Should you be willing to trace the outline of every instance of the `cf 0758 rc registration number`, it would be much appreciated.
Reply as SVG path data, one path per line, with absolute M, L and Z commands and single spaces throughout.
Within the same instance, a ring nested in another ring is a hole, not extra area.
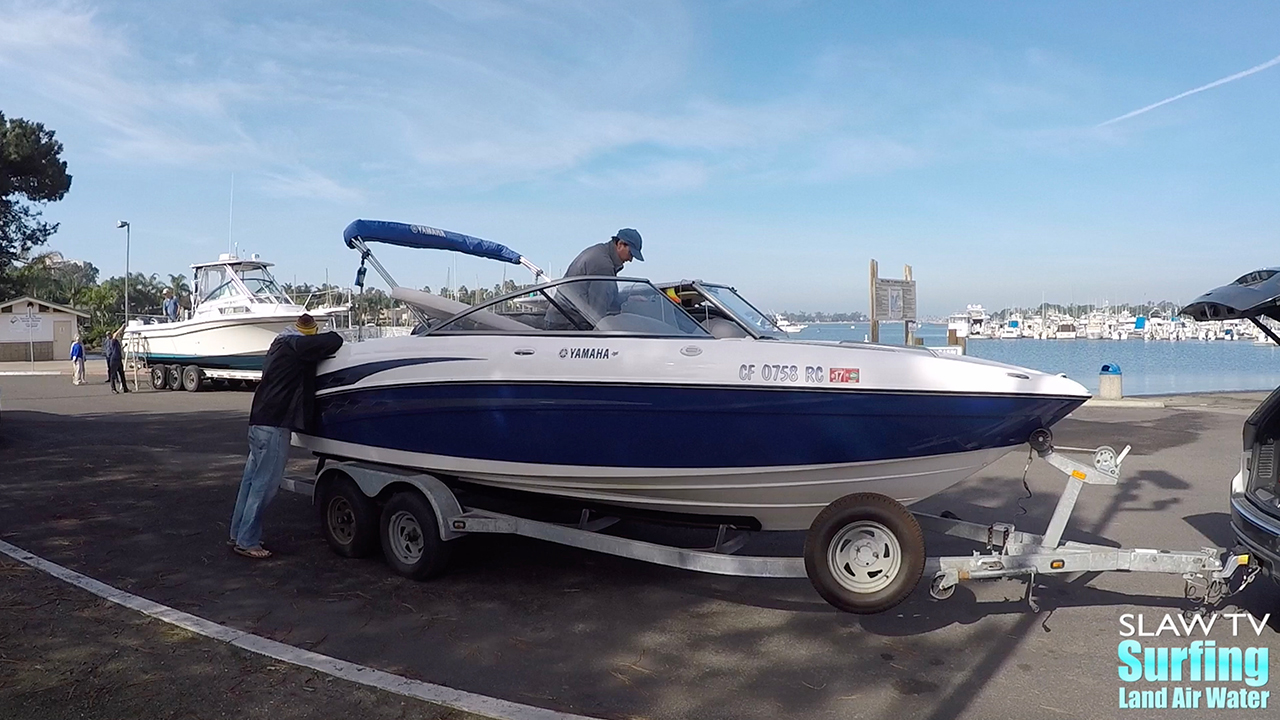
M 779 382 L 784 383 L 824 383 L 827 379 L 824 368 L 820 366 L 810 366 L 763 364 L 741 364 L 739 372 L 739 380 L 746 381 Z

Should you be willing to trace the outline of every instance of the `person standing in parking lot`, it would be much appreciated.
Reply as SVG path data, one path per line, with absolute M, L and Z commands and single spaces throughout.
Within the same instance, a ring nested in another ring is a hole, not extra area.
M 254 394 L 249 421 L 249 452 L 231 520 L 228 544 L 236 554 L 253 559 L 268 559 L 272 554 L 261 544 L 262 522 L 266 508 L 274 497 L 282 481 L 288 456 L 291 431 L 307 431 L 314 411 L 315 367 L 319 362 L 337 351 L 343 343 L 342 337 L 333 331 L 319 334 L 317 324 L 309 314 L 302 314 L 295 323 L 277 336 L 265 356 L 261 380 Z
M 78 336 L 74 340 L 70 350 L 70 358 L 73 364 L 73 385 L 81 385 L 86 383 L 85 376 L 85 357 L 83 347 Z
M 103 353 L 107 365 L 108 381 L 111 385 L 113 393 L 130 392 L 124 372 L 124 362 L 122 346 L 120 340 L 124 328 L 123 324 L 120 329 L 107 336 L 103 346 Z

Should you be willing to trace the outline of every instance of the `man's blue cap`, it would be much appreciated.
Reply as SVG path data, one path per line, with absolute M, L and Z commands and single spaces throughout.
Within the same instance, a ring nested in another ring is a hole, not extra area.
M 615 240 L 621 241 L 630 247 L 635 260 L 644 261 L 642 254 L 642 239 L 640 234 L 635 229 L 629 228 L 625 228 L 618 231 L 614 237 Z

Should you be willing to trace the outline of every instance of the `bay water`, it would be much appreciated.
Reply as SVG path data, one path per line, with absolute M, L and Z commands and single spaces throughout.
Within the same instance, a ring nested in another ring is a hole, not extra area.
M 1120 340 L 1039 340 L 1022 338 L 1013 340 L 971 339 L 967 345 L 967 355 L 1052 373 L 1064 373 L 1096 394 L 1099 386 L 1099 372 L 1104 364 L 1120 365 L 1125 396 L 1160 395 L 1239 391 L 1271 391 L 1280 385 L 1280 347 L 1273 345 L 1256 345 L 1251 341 L 1146 341 L 1138 339 Z M 869 339 L 870 323 L 822 323 L 811 325 L 791 336 L 798 339 L 863 341 Z M 916 337 L 923 339 L 926 346 L 946 345 L 947 326 L 943 324 L 917 325 Z M 902 323 L 880 323 L 880 342 L 891 344 L 904 344 Z

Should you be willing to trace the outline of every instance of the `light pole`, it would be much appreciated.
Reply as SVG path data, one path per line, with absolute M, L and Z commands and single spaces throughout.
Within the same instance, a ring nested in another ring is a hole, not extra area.
M 124 290 L 124 312 L 125 316 L 124 321 L 126 328 L 129 320 L 129 284 L 130 280 L 129 275 L 129 257 L 130 235 L 131 227 L 129 222 L 120 220 L 117 225 L 117 229 L 122 228 L 126 230 L 126 270 Z
M 29 356 L 31 361 L 33 372 L 35 368 L 34 347 L 34 339 L 35 320 L 34 315 L 35 307 L 33 303 L 28 302 L 27 307 L 26 327 L 28 332 L 29 340 Z

